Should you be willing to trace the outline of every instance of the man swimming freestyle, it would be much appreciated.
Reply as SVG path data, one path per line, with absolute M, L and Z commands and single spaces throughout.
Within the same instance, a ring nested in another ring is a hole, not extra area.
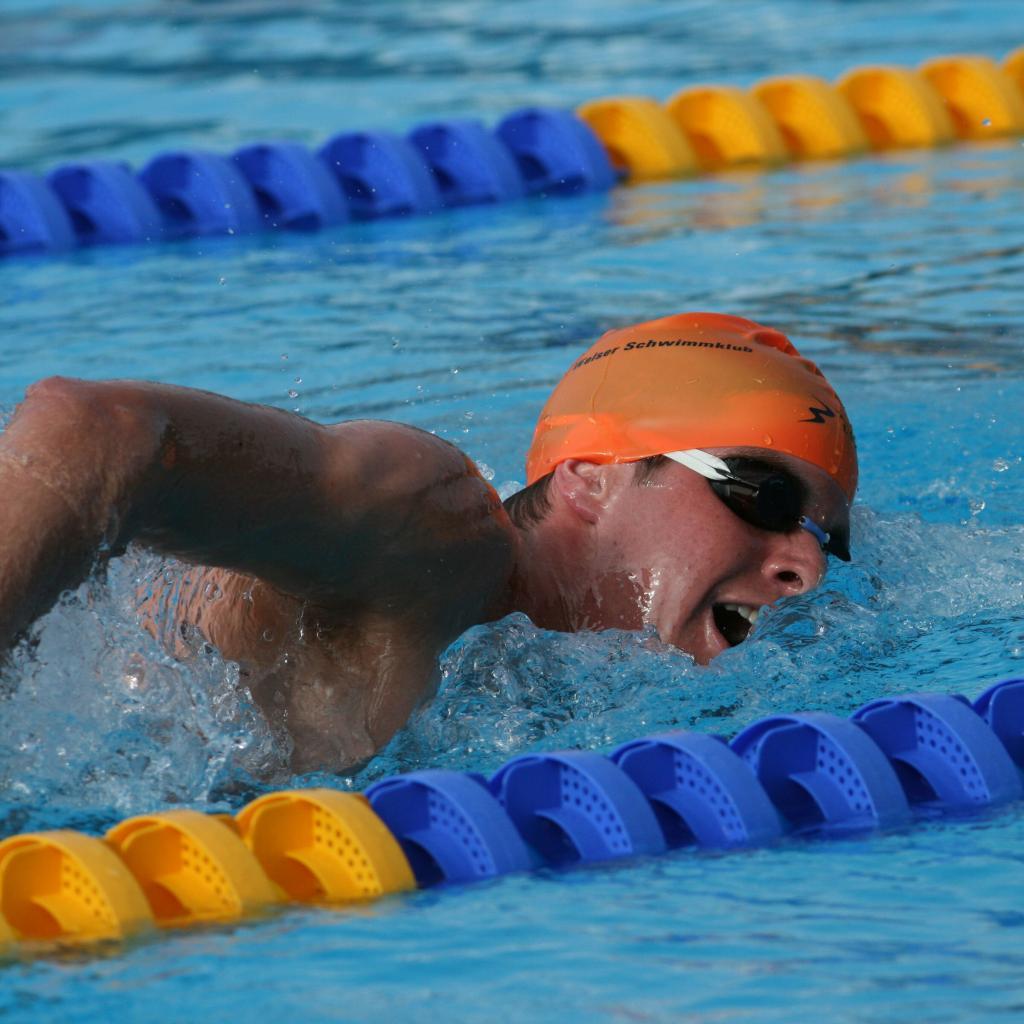
M 187 588 L 174 604 L 174 632 L 192 627 L 241 667 L 256 702 L 293 735 L 295 770 L 352 766 L 383 746 L 436 684 L 438 656 L 467 628 L 520 610 L 542 628 L 566 631 L 655 627 L 660 637 L 704 662 L 745 638 L 761 607 L 813 588 L 824 573 L 827 552 L 847 559 L 848 512 L 857 477 L 856 446 L 843 406 L 823 376 L 781 333 L 737 317 L 692 312 L 610 331 L 570 366 L 541 413 L 527 461 L 527 487 L 502 503 L 467 455 L 431 434 L 395 423 L 364 420 L 322 426 L 293 414 L 204 392 L 161 384 L 48 379 L 31 387 L 0 439 L 0 648 L 9 647 L 33 620 L 101 561 L 134 541 L 193 564 Z M 154 632 L 157 595 L 143 606 L 143 623 Z

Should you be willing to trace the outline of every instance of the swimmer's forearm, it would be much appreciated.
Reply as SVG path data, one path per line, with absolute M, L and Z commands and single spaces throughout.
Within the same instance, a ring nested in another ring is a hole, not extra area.
M 340 519 L 324 502 L 323 441 L 324 428 L 294 415 L 193 390 L 157 384 L 77 381 L 54 378 L 33 386 L 0 439 L 0 650 L 68 588 L 81 581 L 104 550 L 119 550 L 134 538 L 189 560 L 255 573 L 298 592 L 324 568 L 323 523 Z

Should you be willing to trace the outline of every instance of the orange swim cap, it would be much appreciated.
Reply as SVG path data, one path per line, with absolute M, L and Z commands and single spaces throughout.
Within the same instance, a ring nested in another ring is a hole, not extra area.
M 802 459 L 828 472 L 851 502 L 858 482 L 854 434 L 839 398 L 814 363 L 802 357 L 784 334 L 740 317 L 709 313 L 685 313 L 609 331 L 570 367 L 549 398 L 539 418 L 527 460 L 527 483 L 533 483 L 569 457 L 599 463 L 622 463 L 679 450 L 720 447 L 755 447 L 779 451 Z

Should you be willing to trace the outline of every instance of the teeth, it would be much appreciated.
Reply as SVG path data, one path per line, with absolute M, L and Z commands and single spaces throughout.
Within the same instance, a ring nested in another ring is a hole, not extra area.
M 747 620 L 753 627 L 759 619 L 759 609 L 752 606 L 742 604 L 724 603 L 723 608 L 737 613 Z

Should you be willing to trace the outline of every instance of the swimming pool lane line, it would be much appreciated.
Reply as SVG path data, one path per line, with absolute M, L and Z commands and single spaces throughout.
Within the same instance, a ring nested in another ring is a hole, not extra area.
M 904 827 L 945 814 L 968 814 L 1024 798 L 1024 677 L 991 685 L 973 704 L 960 695 L 914 694 L 871 701 L 846 719 L 823 711 L 773 715 L 752 724 L 730 740 L 702 733 L 670 732 L 626 742 L 606 756 L 583 750 L 515 756 L 490 777 L 445 770 L 416 771 L 380 780 L 363 794 L 320 788 L 265 793 L 232 816 L 182 809 L 135 816 L 112 827 L 102 839 L 67 829 L 15 835 L 0 842 L 0 954 L 19 956 L 52 951 L 55 946 L 117 940 L 165 929 L 252 918 L 285 904 L 359 904 L 413 889 L 478 881 L 541 868 L 557 869 L 688 850 L 724 850 L 768 845 L 785 839 L 834 838 Z
M 834 84 L 813 76 L 793 75 L 763 79 L 748 90 L 726 85 L 687 86 L 663 104 L 649 97 L 611 96 L 584 103 L 576 111 L 528 107 L 508 115 L 492 131 L 476 120 L 435 121 L 413 128 L 407 136 L 375 131 L 342 132 L 313 152 L 298 143 L 270 142 L 247 145 L 230 156 L 199 150 L 178 150 L 156 155 L 137 174 L 127 163 L 97 160 L 60 165 L 43 177 L 15 170 L 0 171 L 0 256 L 30 252 L 55 254 L 82 246 L 249 234 L 266 230 L 315 231 L 351 221 L 429 214 L 445 208 L 605 190 L 624 178 L 634 182 L 714 173 L 741 165 L 768 168 L 796 161 L 853 158 L 864 153 L 1024 135 L 1024 49 L 1020 47 L 999 64 L 981 55 L 937 57 L 916 68 L 871 65 L 853 69 Z

